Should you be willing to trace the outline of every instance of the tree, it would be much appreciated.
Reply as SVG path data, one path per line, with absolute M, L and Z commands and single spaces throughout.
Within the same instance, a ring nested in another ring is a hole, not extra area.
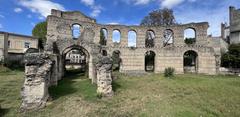
M 45 21 L 43 22 L 41 22 L 36 25 L 35 26 L 32 31 L 32 34 L 33 36 L 38 38 L 39 40 L 39 48 L 42 49 L 43 49 L 46 42 L 47 28 L 47 22 Z
M 196 41 L 196 39 L 194 38 L 185 38 L 184 42 L 189 45 L 194 44 Z
M 140 25 L 145 26 L 167 26 L 176 24 L 175 18 L 173 12 L 173 10 L 165 8 L 163 9 L 161 9 L 155 10 L 149 13 L 147 17 L 146 15 L 143 20 L 142 20 Z
M 120 68 L 121 59 L 120 56 L 120 51 L 116 50 L 118 51 L 114 51 L 112 55 L 113 65 L 113 70 L 119 70 Z
M 228 50 L 229 50 L 228 52 L 223 55 L 222 56 L 221 60 L 221 64 L 223 67 L 232 68 L 240 68 L 240 44 L 233 44 L 231 45 L 230 45 Z
M 106 40 L 105 35 L 103 30 L 100 30 L 100 39 L 99 44 L 102 45 L 106 45 Z

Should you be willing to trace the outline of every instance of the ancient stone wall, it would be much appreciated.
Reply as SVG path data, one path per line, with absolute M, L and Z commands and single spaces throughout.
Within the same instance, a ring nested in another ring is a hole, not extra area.
M 79 39 L 98 45 L 100 38 L 100 29 L 107 29 L 107 44 L 104 48 L 110 56 L 114 50 L 120 51 L 120 55 L 122 60 L 121 72 L 131 73 L 132 72 L 145 72 L 145 53 L 148 51 L 152 51 L 156 54 L 155 59 L 155 73 L 162 73 L 166 67 L 172 67 L 176 69 L 177 73 L 183 73 L 183 53 L 189 50 L 193 50 L 199 55 L 198 60 L 198 73 L 216 74 L 216 59 L 215 55 L 220 55 L 220 53 L 215 51 L 211 44 L 210 45 L 211 38 L 209 38 L 207 34 L 207 30 L 209 26 L 207 22 L 195 23 L 186 24 L 166 27 L 152 27 L 136 26 L 114 25 L 105 25 L 97 24 L 94 19 L 89 18 L 87 21 L 87 17 L 81 13 L 77 12 L 63 12 L 54 10 L 52 14 L 48 18 L 48 41 L 57 42 L 60 40 L 66 40 L 70 43 L 66 46 L 70 46 L 70 44 L 82 46 L 81 43 L 76 43 L 79 41 L 73 40 L 72 26 L 75 24 L 79 24 L 81 29 L 81 35 L 87 30 L 91 30 L 93 32 L 90 35 Z M 184 30 L 189 28 L 192 29 L 196 32 L 196 43 L 190 46 L 184 43 Z M 146 32 L 149 30 L 153 31 L 155 35 L 154 44 L 156 45 L 152 48 L 146 48 L 145 45 Z M 173 34 L 174 41 L 173 45 L 165 47 L 163 43 L 165 30 L 172 30 Z M 128 31 L 135 31 L 137 35 L 136 48 L 128 47 Z M 121 33 L 121 38 L 120 43 L 114 44 L 112 40 L 113 35 L 113 30 L 117 30 Z M 59 47 L 60 53 L 66 47 Z M 91 53 L 91 46 L 87 50 Z M 56 45 L 62 46 L 62 42 Z M 71 15 L 68 17 L 64 16 Z
M 98 85 L 97 91 L 98 95 L 102 97 L 111 97 L 113 96 L 112 81 L 113 80 L 112 77 L 112 61 L 111 57 L 110 57 L 99 55 L 98 58 L 97 65 L 96 63 L 97 71 L 97 87 Z
M 50 85 L 51 87 L 51 77 L 53 61 L 49 55 L 42 53 L 27 53 L 25 56 L 25 64 L 26 62 L 25 71 L 25 79 L 23 87 L 21 93 L 22 97 L 22 101 L 21 110 L 24 111 L 28 110 L 37 109 L 45 107 L 47 101 L 49 97 L 48 88 Z
M 103 25 L 97 24 L 95 19 L 90 18 L 79 12 L 64 12 L 56 10 L 52 10 L 52 14 L 47 19 L 48 26 L 47 27 L 47 42 L 43 53 L 32 53 L 26 54 L 25 74 L 26 74 L 24 85 L 22 91 L 23 102 L 21 107 L 23 110 L 36 109 L 44 107 L 49 96 L 48 91 L 48 87 L 52 85 L 57 85 L 57 83 L 65 74 L 65 57 L 68 52 L 74 49 L 81 50 L 86 56 L 86 61 L 88 68 L 88 75 L 92 82 L 97 84 L 98 87 L 97 92 L 103 96 L 109 97 L 113 95 L 112 85 L 112 61 L 110 57 L 114 51 L 119 51 L 121 60 L 120 67 L 120 72 L 127 73 L 145 73 L 145 57 L 147 52 L 150 51 L 155 54 L 154 61 L 154 73 L 162 73 L 166 67 L 173 67 L 179 75 L 180 74 L 184 73 L 184 54 L 189 51 L 196 53 L 195 68 L 197 73 L 216 74 L 219 68 L 220 52 L 211 45 L 211 38 L 207 36 L 208 23 L 205 22 L 201 23 L 193 23 L 173 26 L 165 27 L 123 26 L 125 25 Z M 188 28 L 195 30 L 196 43 L 194 44 L 188 45 L 184 43 L 184 30 Z M 149 48 L 145 46 L 146 32 L 149 30 L 153 31 L 155 36 L 154 43 L 154 47 Z M 128 32 L 133 30 L 137 33 L 136 47 L 128 47 Z M 173 43 L 170 45 L 164 46 L 163 41 L 166 36 L 164 33 L 167 30 L 171 30 L 173 39 Z M 99 44 L 100 38 L 100 30 L 103 28 L 107 30 L 107 44 L 103 46 Z M 121 38 L 120 43 L 113 43 L 112 38 L 112 34 L 113 30 L 118 30 L 121 34 Z M 74 25 L 78 24 L 78 37 L 74 37 Z M 97 56 L 105 51 L 109 54 L 106 56 Z

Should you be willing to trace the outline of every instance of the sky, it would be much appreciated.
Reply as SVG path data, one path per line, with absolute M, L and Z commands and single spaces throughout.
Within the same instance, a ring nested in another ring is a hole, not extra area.
M 240 0 L 0 0 L 0 31 L 3 31 L 27 35 L 31 35 L 32 28 L 39 22 L 44 21 L 50 13 L 51 9 L 56 9 L 66 11 L 80 11 L 85 14 L 97 20 L 97 23 L 104 24 L 115 24 L 134 25 L 138 25 L 144 17 L 150 12 L 155 9 L 168 8 L 173 9 L 176 21 L 182 24 L 194 22 L 209 22 L 210 27 L 207 34 L 215 36 L 220 36 L 220 25 L 223 21 L 228 23 L 229 17 L 229 6 L 235 6 L 236 8 L 240 8 Z

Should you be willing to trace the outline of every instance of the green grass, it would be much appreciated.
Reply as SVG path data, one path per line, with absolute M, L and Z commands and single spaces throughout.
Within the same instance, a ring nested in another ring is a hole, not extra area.
M 140 77 L 128 76 L 121 74 L 116 74 L 119 78 L 113 82 L 113 86 L 115 93 L 115 97 L 108 99 L 98 99 L 96 92 L 96 85 L 92 85 L 90 80 L 86 78 L 83 74 L 70 74 L 65 78 L 59 82 L 58 86 L 50 87 L 49 91 L 54 100 L 47 103 L 47 107 L 38 111 L 36 111 L 25 113 L 19 113 L 18 111 L 21 101 L 20 90 L 24 80 L 24 76 L 23 72 L 9 72 L 7 73 L 1 73 L 0 78 L 0 102 L 2 108 L 0 112 L 2 116 L 11 117 L 20 116 L 33 117 L 78 117 L 82 116 L 97 117 L 127 117 L 131 116 L 144 117 L 161 117 L 159 116 L 168 117 L 197 117 L 201 116 L 206 117 L 240 117 L 240 77 L 232 76 L 211 76 L 190 74 L 182 75 L 178 75 L 171 79 L 165 78 L 160 74 L 152 74 Z

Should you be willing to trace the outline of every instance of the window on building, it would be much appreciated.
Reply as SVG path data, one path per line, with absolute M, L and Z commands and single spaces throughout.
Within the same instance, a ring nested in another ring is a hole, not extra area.
M 104 29 L 104 28 L 100 30 L 100 39 L 99 44 L 104 45 L 106 45 L 107 41 L 108 34 L 107 29 Z
M 196 41 L 196 32 L 194 28 L 188 28 L 184 30 L 184 42 L 187 44 L 194 44 Z
M 155 35 L 153 31 L 152 30 L 149 30 L 146 32 L 145 45 L 146 48 L 150 48 L 154 47 L 154 43 Z
M 29 42 L 25 42 L 24 44 L 24 48 L 30 48 L 30 43 Z
M 119 30 L 114 30 L 112 36 L 112 41 L 115 43 L 120 43 L 121 38 L 121 34 Z
M 12 47 L 11 46 L 11 43 L 9 39 L 8 41 L 8 48 Z
M 164 31 L 164 36 L 163 45 L 164 47 L 170 45 L 172 45 L 174 42 L 174 34 L 172 30 L 170 29 L 168 29 Z
M 128 32 L 128 47 L 136 47 L 137 45 L 136 46 L 136 41 L 137 35 L 135 31 L 132 30 Z
M 78 39 L 80 37 L 81 33 L 81 26 L 78 24 L 74 24 L 72 27 L 72 35 L 74 39 Z

